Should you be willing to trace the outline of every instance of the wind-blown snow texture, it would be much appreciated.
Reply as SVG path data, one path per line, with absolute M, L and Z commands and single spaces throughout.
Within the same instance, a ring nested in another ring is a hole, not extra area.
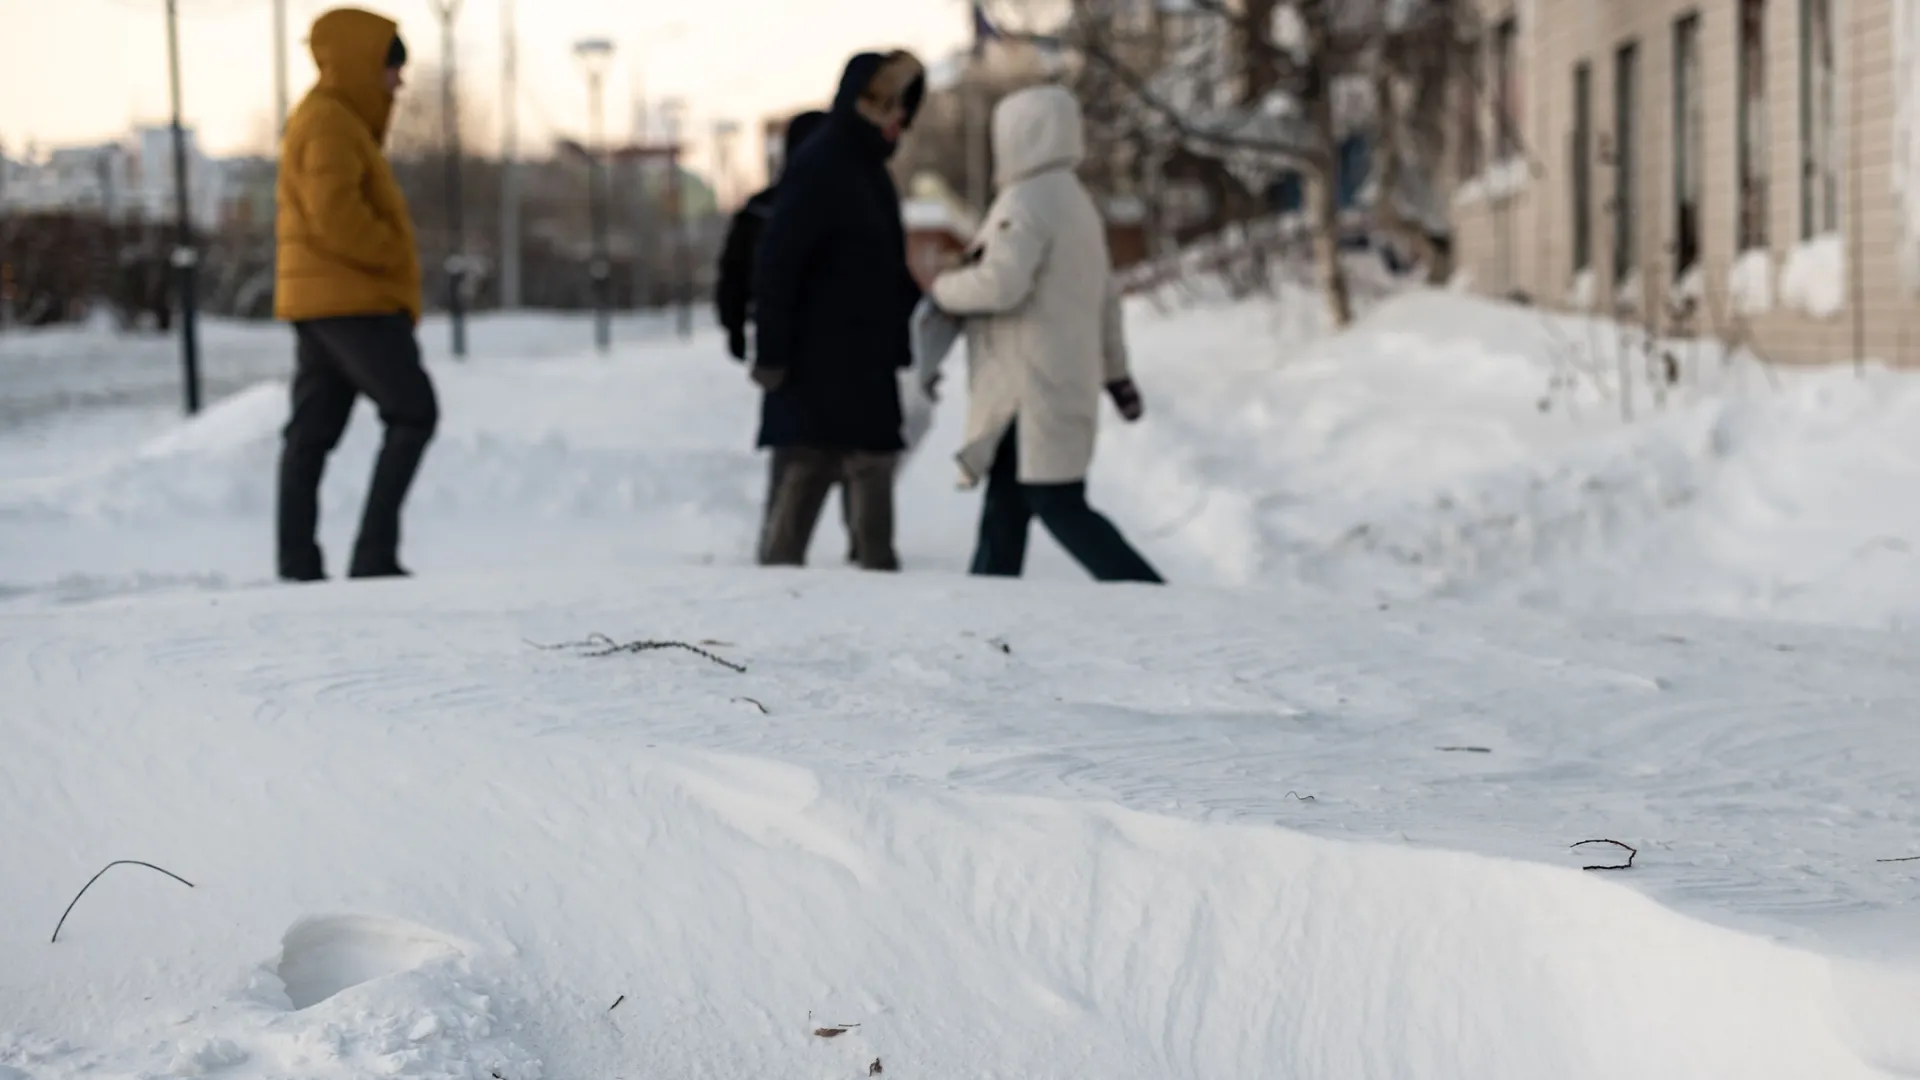
M 1920 854 L 1920 692 L 1903 626 L 1920 608 L 1911 559 L 1920 402 L 1906 377 L 1776 373 L 1702 354 L 1657 410 L 1643 380 L 1622 425 L 1612 332 L 1445 295 L 1394 300 L 1350 336 L 1293 343 L 1293 305 L 1133 315 L 1148 422 L 1107 431 L 1094 495 L 1183 586 L 1093 587 L 1047 543 L 1029 583 L 960 578 L 977 500 L 950 491 L 954 400 L 902 482 L 904 576 L 846 573 L 831 519 L 808 573 L 745 569 L 764 471 L 747 447 L 753 394 L 714 343 L 645 339 L 606 361 L 573 350 L 581 329 L 562 320 L 479 325 L 488 356 L 435 366 L 448 416 L 408 521 L 418 582 L 263 589 L 280 385 L 242 391 L 185 426 L 136 401 L 18 406 L 0 471 L 0 835 L 0 1077 L 860 1077 L 1141 1077 L 1884 1077 L 1920 1075 L 1920 863 L 1877 861 Z M 363 415 L 326 490 L 330 549 L 342 551 L 377 434 Z M 594 634 L 694 643 L 746 672 L 677 649 L 602 657 L 542 647 Z M 221 329 L 216 369 L 268 368 L 280 335 Z M 47 944 L 60 909 L 113 858 L 146 858 L 195 882 L 192 890 L 137 866 L 108 872 Z M 86 342 L 72 336 L 0 337 L 0 366 Z M 1632 872 L 1581 871 L 1617 855 L 1587 838 L 1638 846 Z

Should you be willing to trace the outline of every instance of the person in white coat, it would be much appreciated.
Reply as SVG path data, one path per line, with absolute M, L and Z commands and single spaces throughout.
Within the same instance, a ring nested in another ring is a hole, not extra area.
M 998 194 L 964 263 L 936 277 L 929 296 L 942 311 L 965 319 L 969 356 L 969 421 L 959 459 L 964 487 L 987 484 L 972 572 L 977 575 L 1019 576 L 1023 569 L 1030 522 L 1035 516 L 1097 580 L 1160 583 L 1160 575 L 1086 499 L 1086 479 L 1093 457 L 1103 388 L 1128 422 L 1141 417 L 1141 399 L 1130 378 L 1119 305 L 1102 216 L 1074 172 L 1085 155 L 1081 108 L 1067 89 L 1049 84 L 1017 92 L 1000 102 L 991 120 Z

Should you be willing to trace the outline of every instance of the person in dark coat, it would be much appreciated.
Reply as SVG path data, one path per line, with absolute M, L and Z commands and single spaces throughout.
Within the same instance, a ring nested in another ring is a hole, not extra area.
M 751 197 L 731 219 L 720 259 L 716 303 L 720 323 L 727 333 L 729 353 L 736 361 L 746 361 L 748 354 L 747 330 L 751 315 L 754 269 L 757 252 L 780 189 L 778 178 Z M 790 118 L 784 133 L 784 161 L 791 162 L 799 149 L 826 121 L 828 114 L 820 111 L 807 111 Z
M 778 486 L 758 557 L 762 565 L 802 565 L 826 496 L 837 481 L 846 486 L 856 558 L 864 570 L 891 571 L 900 568 L 894 546 L 893 477 L 903 443 L 898 371 L 910 365 L 909 319 L 922 294 L 909 269 L 898 193 L 886 164 L 919 108 L 925 89 L 924 68 L 909 52 L 858 54 L 847 64 L 828 119 L 789 162 L 758 255 L 753 298 L 758 344 L 752 375 L 765 390 L 759 444 L 775 452 Z
M 727 333 L 729 354 L 738 362 L 748 360 L 748 325 L 752 317 L 752 294 L 757 251 L 780 190 L 777 178 L 764 189 L 751 196 L 731 220 L 720 259 L 716 303 L 720 323 Z M 819 111 L 807 111 L 790 118 L 785 129 L 783 161 L 791 162 L 798 150 L 825 122 L 829 114 Z M 763 544 L 779 484 L 780 468 L 785 459 L 778 454 L 769 454 L 769 477 L 761 529 Z M 850 540 L 848 562 L 857 562 L 857 551 L 853 543 L 851 503 L 843 483 L 840 488 L 842 513 Z

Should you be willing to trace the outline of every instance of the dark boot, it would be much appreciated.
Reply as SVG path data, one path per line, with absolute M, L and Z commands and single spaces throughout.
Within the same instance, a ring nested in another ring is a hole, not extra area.
M 775 449 L 775 454 L 781 459 L 778 469 L 779 481 L 772 512 L 763 536 L 758 561 L 762 566 L 802 566 L 826 500 L 841 469 L 841 456 L 833 451 L 796 447 Z
M 324 558 L 317 541 L 319 491 L 328 459 L 348 424 L 357 391 L 333 364 L 322 343 L 304 323 L 296 325 L 296 366 L 291 385 L 290 418 L 284 429 L 277 488 L 277 562 L 279 578 L 292 582 L 325 581 Z
M 1117 582 L 1164 583 L 1162 578 L 1125 539 L 1111 522 L 1086 502 L 1084 482 L 1065 484 L 1023 486 L 1025 500 L 1035 515 L 1068 553 L 1074 557 L 1098 582 Z
M 1011 427 L 998 448 L 987 479 L 975 550 L 970 573 L 977 576 L 1019 577 L 1023 571 L 1032 514 L 1018 481 L 1016 442 Z
M 351 578 L 366 578 L 407 576 L 398 561 L 402 508 L 432 434 L 416 427 L 389 426 L 374 467 L 350 571 Z
M 859 551 L 859 538 L 854 525 L 853 501 L 848 487 L 843 479 L 840 488 L 839 494 L 843 525 L 848 537 L 848 550 L 847 563 L 858 565 L 860 560 Z
M 846 456 L 844 463 L 843 497 L 849 506 L 849 526 L 859 566 L 868 571 L 895 572 L 901 568 L 894 543 L 893 463 L 896 455 L 888 453 L 854 453 Z
M 437 396 L 422 363 L 411 319 L 404 314 L 316 320 L 302 325 L 342 379 L 374 401 L 387 432 L 372 473 L 349 574 L 356 578 L 405 576 L 398 560 L 402 508 L 438 422 Z

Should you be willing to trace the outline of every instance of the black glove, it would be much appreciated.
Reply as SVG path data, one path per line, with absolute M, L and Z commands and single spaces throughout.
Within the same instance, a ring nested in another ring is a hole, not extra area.
M 1144 411 L 1144 404 L 1137 388 L 1131 379 L 1122 379 L 1108 384 L 1106 389 L 1115 406 L 1126 421 L 1134 422 L 1140 419 Z
M 735 328 L 728 331 L 728 349 L 731 356 L 737 361 L 745 361 L 747 357 L 747 340 L 744 329 Z

